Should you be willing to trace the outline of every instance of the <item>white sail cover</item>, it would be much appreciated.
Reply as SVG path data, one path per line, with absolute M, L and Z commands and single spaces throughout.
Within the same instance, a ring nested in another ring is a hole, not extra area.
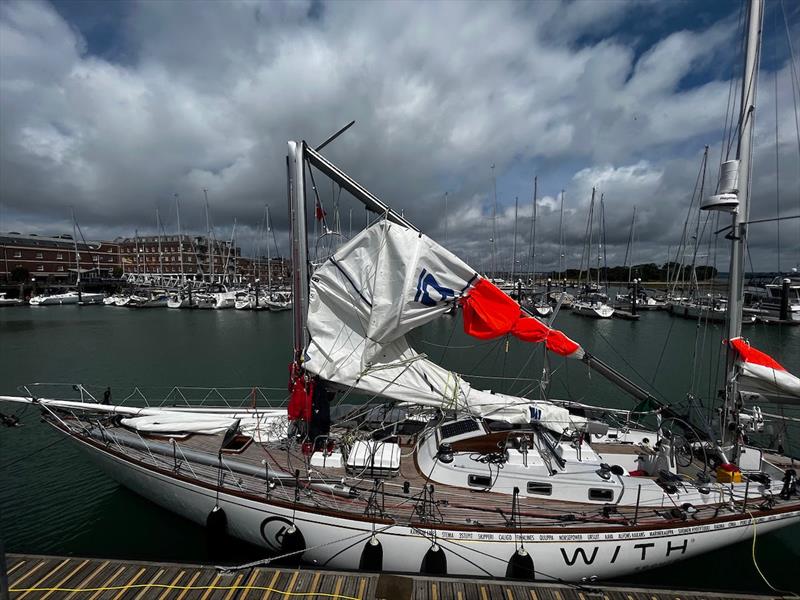
M 786 404 L 800 404 L 800 379 L 788 371 L 770 356 L 749 345 L 742 337 L 730 339 L 730 344 L 737 353 L 737 362 L 740 369 L 739 380 L 743 391 L 755 393 L 767 401 Z
M 557 432 L 582 426 L 585 421 L 552 404 L 474 389 L 456 374 L 433 363 L 410 347 L 405 337 L 406 333 L 441 316 L 480 279 L 474 269 L 426 236 L 397 224 L 381 220 L 360 233 L 317 269 L 311 279 L 307 327 L 311 336 L 303 366 L 309 372 L 327 380 L 368 393 L 411 403 L 468 411 L 474 415 L 516 422 L 538 421 Z

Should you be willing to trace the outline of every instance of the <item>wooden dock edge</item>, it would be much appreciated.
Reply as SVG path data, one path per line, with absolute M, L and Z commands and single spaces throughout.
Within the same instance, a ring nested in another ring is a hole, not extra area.
M 715 591 L 655 589 L 651 588 L 586 584 L 581 586 L 522 581 L 334 571 L 287 567 L 251 567 L 234 571 L 219 570 L 216 566 L 125 560 L 19 554 L 12 553 L 5 556 L 5 568 L 8 578 L 8 588 L 0 591 L 0 599 L 63 600 L 237 600 L 525 600 L 762 600 L 776 596 Z

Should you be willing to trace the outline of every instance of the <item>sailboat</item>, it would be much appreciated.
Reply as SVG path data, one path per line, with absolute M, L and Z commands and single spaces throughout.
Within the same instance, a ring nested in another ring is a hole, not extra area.
M 545 293 L 540 292 L 536 294 L 536 245 L 537 223 L 537 204 L 538 176 L 535 176 L 532 206 L 531 229 L 531 233 L 529 253 L 529 267 L 532 278 L 532 300 L 530 308 L 536 316 L 543 317 L 547 317 L 551 315 L 553 310 L 549 304 L 550 288 L 551 279 L 547 279 L 547 289 Z
M 77 238 L 78 226 L 74 211 L 72 211 L 73 233 L 72 237 L 74 248 L 76 267 L 76 290 L 52 294 L 41 294 L 33 296 L 28 301 L 31 306 L 70 305 L 77 304 L 84 305 L 103 304 L 106 295 L 102 293 L 87 293 L 82 291 L 82 271 L 80 255 L 77 242 Z
M 587 224 L 585 256 L 587 265 L 586 274 L 586 282 L 576 301 L 572 302 L 571 309 L 574 314 L 601 319 L 611 318 L 616 310 L 606 303 L 609 298 L 602 292 L 600 263 L 602 242 L 598 241 L 597 268 L 597 283 L 593 282 L 591 276 L 591 260 L 595 204 L 595 188 L 593 188 L 589 209 Z M 598 219 L 602 224 L 602 220 Z
M 739 379 L 760 382 L 764 393 L 800 400 L 800 380 L 742 340 L 737 326 L 729 331 L 729 374 L 719 440 L 689 426 L 680 434 L 666 430 L 665 421 L 684 422 L 651 395 L 558 330 L 541 323 L 475 269 L 423 233 L 305 142 L 289 142 L 287 162 L 293 272 L 294 344 L 287 407 L 105 406 L 82 391 L 79 398 L 0 397 L 40 407 L 47 422 L 88 454 L 109 475 L 141 495 L 196 522 L 263 547 L 277 557 L 301 559 L 325 568 L 579 581 L 616 577 L 670 564 L 768 532 L 800 522 L 800 503 L 790 457 L 742 443 Z M 482 340 L 510 335 L 585 365 L 652 407 L 647 413 L 661 422 L 659 428 L 620 431 L 602 420 L 609 409 L 484 391 L 414 350 L 406 334 L 443 316 L 454 304 L 460 305 L 465 333 Z M 325 174 L 381 218 L 350 239 L 309 273 L 306 227 L 306 176 L 313 168 Z M 360 394 L 363 402 L 349 404 L 332 401 Z M 760 14 L 760 1 L 752 0 L 753 15 Z

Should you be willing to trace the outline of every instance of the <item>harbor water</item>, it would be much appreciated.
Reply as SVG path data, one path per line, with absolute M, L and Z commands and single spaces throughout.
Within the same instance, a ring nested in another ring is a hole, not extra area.
M 291 348 L 292 313 L 235 311 L 135 310 L 98 306 L 0 308 L 0 394 L 17 395 L 19 386 L 37 382 L 93 385 L 101 390 L 110 387 L 113 403 L 139 391 L 150 397 L 163 396 L 174 386 L 236 388 L 243 399 L 253 387 L 263 388 L 268 398 L 284 399 Z M 22 427 L 0 429 L 0 532 L 6 551 L 201 563 L 240 563 L 265 557 L 263 550 L 231 540 L 211 547 L 204 529 L 152 504 L 107 478 L 75 447 L 42 423 L 36 410 L 3 403 L 0 412 L 13 412 L 21 418 Z M 720 325 L 705 326 L 661 312 L 644 313 L 639 321 L 593 320 L 563 312 L 554 323 L 588 350 L 668 402 L 681 402 L 689 391 L 701 398 L 713 397 L 719 384 L 721 333 Z M 542 349 L 509 338 L 485 342 L 464 336 L 459 316 L 447 316 L 411 334 L 413 346 L 433 360 L 462 374 L 477 387 L 538 397 L 543 371 Z M 769 592 L 753 565 L 751 541 L 666 568 L 647 571 L 624 579 L 625 583 Z M 550 357 L 550 397 L 632 409 L 635 401 L 577 361 Z M 776 587 L 800 592 L 795 568 L 800 562 L 800 525 L 757 538 L 756 554 L 760 568 Z M 747 327 L 744 336 L 796 374 L 800 374 L 800 329 L 756 324 Z M 793 426 L 784 445 L 795 456 L 800 455 L 800 431 Z M 765 412 L 780 412 L 780 407 L 764 406 Z

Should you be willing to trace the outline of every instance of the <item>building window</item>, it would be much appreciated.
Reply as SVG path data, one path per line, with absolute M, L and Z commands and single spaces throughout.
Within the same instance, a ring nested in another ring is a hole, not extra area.
M 63 260 L 63 254 L 59 252 L 58 254 L 57 252 L 57 260 Z
M 41 252 L 37 252 L 36 254 L 36 258 L 38 259 L 42 259 L 43 257 L 43 253 Z
M 60 272 L 63 272 L 64 271 L 64 267 L 63 265 L 59 265 L 57 270 Z
M 44 270 L 44 265 L 38 265 L 36 270 L 39 272 L 43 272 Z
M 22 254 L 20 250 L 18 250 L 14 252 L 13 258 L 22 258 Z

